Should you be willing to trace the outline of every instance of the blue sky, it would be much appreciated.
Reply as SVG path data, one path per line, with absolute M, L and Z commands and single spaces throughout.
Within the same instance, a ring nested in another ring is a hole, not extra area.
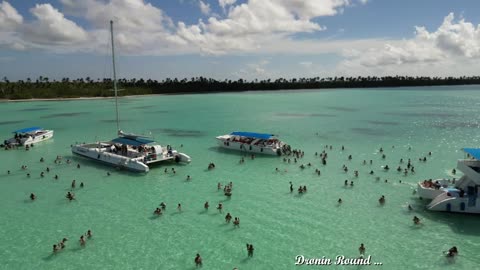
M 108 21 L 114 17 L 119 76 L 129 78 L 150 78 L 160 80 L 169 77 L 187 78 L 201 76 L 219 79 L 301 77 L 411 75 L 445 76 L 474 75 L 479 68 L 480 46 L 480 1 L 464 0 L 449 1 L 425 0 L 239 0 L 52 0 L 40 1 L 0 0 L 0 76 L 15 80 L 45 76 L 56 79 L 86 77 L 98 78 L 109 77 L 111 72 L 108 46 Z

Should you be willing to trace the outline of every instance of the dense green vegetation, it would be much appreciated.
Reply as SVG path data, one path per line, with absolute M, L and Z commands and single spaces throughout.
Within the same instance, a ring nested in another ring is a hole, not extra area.
M 394 76 L 384 77 L 334 77 L 322 78 L 318 77 L 310 78 L 287 79 L 281 78 L 274 80 L 259 80 L 247 81 L 242 79 L 236 80 L 226 80 L 222 81 L 200 77 L 188 79 L 167 79 L 160 81 L 148 79 L 118 79 L 119 87 L 125 90 L 118 93 L 121 95 L 170 94 L 250 91 L 263 90 L 300 89 L 345 88 L 362 88 L 416 86 L 461 85 L 480 84 L 480 77 L 418 77 Z M 114 95 L 112 88 L 112 80 L 107 78 L 94 80 L 88 77 L 72 80 L 64 77 L 61 81 L 50 81 L 48 77 L 40 77 L 34 80 L 29 79 L 13 82 L 9 81 L 5 76 L 0 84 L 0 98 L 5 99 L 55 98 L 94 97 L 106 97 Z

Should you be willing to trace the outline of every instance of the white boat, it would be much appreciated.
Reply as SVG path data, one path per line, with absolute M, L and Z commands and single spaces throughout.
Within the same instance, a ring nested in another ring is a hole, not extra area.
M 431 189 L 430 185 L 419 185 L 418 193 L 426 197 L 433 197 L 431 202 L 427 205 L 427 209 L 433 211 L 459 212 L 462 213 L 480 213 L 479 189 L 480 185 L 480 149 L 474 148 L 464 148 L 463 150 L 467 154 L 467 158 L 458 160 L 457 165 L 457 171 L 461 171 L 463 175 L 460 179 L 450 185 L 446 182 L 437 184 L 437 187 L 433 187 L 435 191 L 426 192 L 426 189 Z
M 239 151 L 247 153 L 253 153 L 273 155 L 287 155 L 291 153 L 291 149 L 289 145 L 279 140 L 275 135 L 269 134 L 249 132 L 233 132 L 226 135 L 217 136 L 216 138 L 219 146 L 223 148 Z
M 30 146 L 36 143 L 47 140 L 53 137 L 55 131 L 51 130 L 46 130 L 39 127 L 30 127 L 14 131 L 12 132 L 15 134 L 14 137 L 4 141 L 4 147 L 17 146 Z
M 99 162 L 117 167 L 126 169 L 137 172 L 149 172 L 149 165 L 160 162 L 169 161 L 188 163 L 192 160 L 188 155 L 179 152 L 173 149 L 168 145 L 164 147 L 156 143 L 148 137 L 142 135 L 130 134 L 122 132 L 119 128 L 118 106 L 117 89 L 115 67 L 113 28 L 113 21 L 110 22 L 111 30 L 113 68 L 113 79 L 115 95 L 116 113 L 117 128 L 118 132 L 118 137 L 109 141 L 73 145 L 71 149 L 72 153 Z

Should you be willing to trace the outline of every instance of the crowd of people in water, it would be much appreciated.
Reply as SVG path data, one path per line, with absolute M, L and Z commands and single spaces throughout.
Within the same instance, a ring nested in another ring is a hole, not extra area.
M 415 168 L 411 158 L 405 159 L 401 158 L 396 170 L 398 174 L 406 176 L 415 173 Z M 298 164 L 306 156 L 303 151 L 294 149 L 289 156 L 283 157 L 283 164 L 295 163 Z M 380 167 L 377 171 L 371 169 L 364 174 L 373 176 L 381 171 L 385 172 L 389 172 L 390 168 L 389 164 L 385 164 L 387 157 L 383 148 L 379 148 L 378 152 L 384 165 Z M 326 145 L 322 152 L 315 152 L 315 157 L 320 158 L 320 164 L 323 166 L 322 171 L 326 171 L 327 162 L 329 155 L 329 150 L 333 150 L 333 145 Z M 233 185 L 232 181 L 223 185 L 220 181 L 217 185 L 217 191 L 223 190 L 224 195 L 228 197 L 232 197 Z M 227 212 L 224 218 L 226 223 L 232 223 L 235 229 L 240 227 L 240 217 L 233 217 L 231 213 Z M 353 171 L 353 177 L 358 178 L 361 172 L 357 167 L 353 170 L 349 169 L 348 166 L 352 167 L 351 162 L 349 165 L 345 164 L 340 168 L 340 172 L 347 174 L 349 171 Z M 289 189 L 292 194 L 296 189 L 299 195 L 307 193 L 307 186 L 303 184 L 299 186 L 295 189 L 292 181 L 288 181 L 290 185 Z M 70 185 L 71 189 L 65 196 L 70 202 L 76 199 L 75 195 L 73 191 L 77 188 L 77 181 L 73 180 Z M 438 188 L 442 186 L 440 182 L 430 179 L 422 182 L 425 187 Z M 64 249 L 68 238 L 64 238 L 58 243 L 53 246 L 53 252 L 56 253 Z M 166 210 L 166 202 L 161 202 L 159 206 L 155 208 L 153 214 L 160 217 Z M 87 242 L 92 236 L 91 230 L 89 230 L 83 235 L 81 235 L 79 241 L 81 246 L 85 246 Z M 445 253 L 446 256 L 452 258 L 458 255 L 458 249 L 454 246 Z M 303 163 L 298 166 L 301 171 L 306 171 L 308 168 L 315 167 L 312 161 L 307 163 Z M 254 248 L 252 244 L 246 244 L 248 257 L 253 257 Z M 53 170 L 48 166 L 40 172 L 40 177 L 44 177 Z M 194 260 L 197 267 L 202 266 L 202 257 L 198 253 Z M 354 180 L 345 179 L 344 186 L 350 188 L 354 187 Z M 216 207 L 220 214 L 225 211 L 223 202 L 219 202 Z M 418 158 L 418 162 L 427 162 L 427 156 L 430 157 L 433 155 L 429 151 L 427 155 Z M 378 200 L 378 204 L 382 206 L 386 204 L 386 198 L 384 194 Z M 177 174 L 175 168 L 164 168 L 164 174 L 170 173 Z M 423 225 L 419 217 L 414 216 L 413 221 L 414 225 Z M 63 163 L 63 157 L 57 156 L 53 162 L 58 165 Z M 363 256 L 366 250 L 363 242 L 359 248 L 360 255 Z M 23 164 L 20 168 L 24 171 L 28 171 L 27 176 L 30 177 L 30 168 Z M 373 165 L 373 160 L 363 160 L 360 165 Z M 348 154 L 346 158 L 346 162 L 350 162 L 354 160 L 353 154 Z M 207 170 L 212 170 L 216 168 L 215 163 L 211 162 L 208 165 Z M 29 197 L 31 201 L 37 200 L 37 195 L 31 192 Z M 205 211 L 208 211 L 210 205 L 207 200 L 203 205 Z M 177 203 L 177 211 L 182 213 L 182 203 Z M 288 169 L 280 169 L 277 167 L 274 172 L 288 172 Z M 322 176 L 319 166 L 315 170 L 315 175 Z M 337 202 L 338 206 L 344 204 L 344 200 L 340 197 Z M 413 212 L 413 207 L 408 203 L 408 210 Z M 341 152 L 347 152 L 345 147 L 341 145 Z M 240 164 L 245 163 L 245 157 L 241 157 Z M 189 181 L 193 178 L 188 174 L 185 180 Z M 65 164 L 72 164 L 71 160 L 67 159 Z M 56 173 L 54 179 L 58 181 L 59 177 Z M 252 154 L 250 157 L 253 161 L 256 156 Z M 83 188 L 85 183 L 81 182 L 79 186 Z M 45 158 L 41 157 L 40 162 L 45 162 Z M 380 180 L 380 176 L 375 176 L 376 181 Z M 80 164 L 77 164 L 76 168 L 80 169 Z M 7 174 L 11 174 L 11 170 L 8 170 Z M 457 173 L 453 169 L 452 174 Z M 108 177 L 111 172 L 107 172 Z M 388 183 L 387 178 L 384 183 Z M 455 183 L 455 177 L 452 182 Z
M 56 254 L 66 248 L 66 243 L 68 240 L 68 238 L 64 238 L 58 243 L 53 245 L 53 254 Z M 81 247 L 85 247 L 88 239 L 89 241 L 92 237 L 92 231 L 89 229 L 88 231 L 80 236 L 79 243 Z

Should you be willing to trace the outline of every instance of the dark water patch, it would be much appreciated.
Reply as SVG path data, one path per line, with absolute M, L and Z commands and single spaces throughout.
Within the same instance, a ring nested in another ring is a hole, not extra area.
M 403 107 L 410 107 L 419 108 L 423 107 L 436 108 L 444 107 L 446 106 L 445 104 L 435 103 L 411 103 L 407 104 L 400 105 Z
M 102 119 L 100 120 L 99 121 L 99 122 L 106 123 L 114 123 L 118 120 L 114 119 Z M 121 119 L 120 122 L 129 122 L 132 120 L 126 119 Z
M 389 135 L 388 133 L 383 130 L 379 129 L 365 128 L 351 128 L 352 131 L 358 134 L 372 136 L 385 136 Z
M 18 111 L 43 111 L 50 110 L 50 108 L 40 107 L 38 108 L 29 108 L 21 109 Z
M 356 108 L 347 107 L 335 106 L 327 106 L 326 108 L 338 111 L 349 112 L 355 112 L 360 110 Z
M 395 126 L 400 125 L 400 123 L 391 121 L 382 121 L 370 120 L 365 121 L 372 124 L 383 125 Z
M 24 122 L 24 120 L 14 120 L 12 121 L 0 121 L 0 125 L 3 125 L 16 124 Z
M 72 117 L 76 116 L 89 114 L 89 112 L 75 112 L 71 113 L 64 113 L 52 114 L 40 117 L 43 118 L 50 118 L 67 117 Z
M 453 122 L 436 122 L 430 125 L 432 126 L 432 127 L 440 129 L 444 129 L 447 128 L 451 129 L 460 128 L 480 128 L 480 123 L 474 122 L 466 122 L 457 121 Z
M 282 117 L 334 117 L 337 116 L 332 114 L 318 113 L 306 113 L 308 114 L 300 113 L 277 113 L 274 115 Z
M 458 116 L 458 114 L 446 112 L 387 112 L 383 114 L 397 116 L 416 117 L 453 117 Z
M 142 106 L 132 107 L 132 109 L 146 109 L 156 107 L 153 105 L 144 105 L 146 106 Z
M 160 128 L 156 129 L 152 129 L 153 132 L 159 132 L 168 136 L 183 137 L 201 137 L 206 135 L 203 131 L 193 130 L 174 129 L 166 128 Z

